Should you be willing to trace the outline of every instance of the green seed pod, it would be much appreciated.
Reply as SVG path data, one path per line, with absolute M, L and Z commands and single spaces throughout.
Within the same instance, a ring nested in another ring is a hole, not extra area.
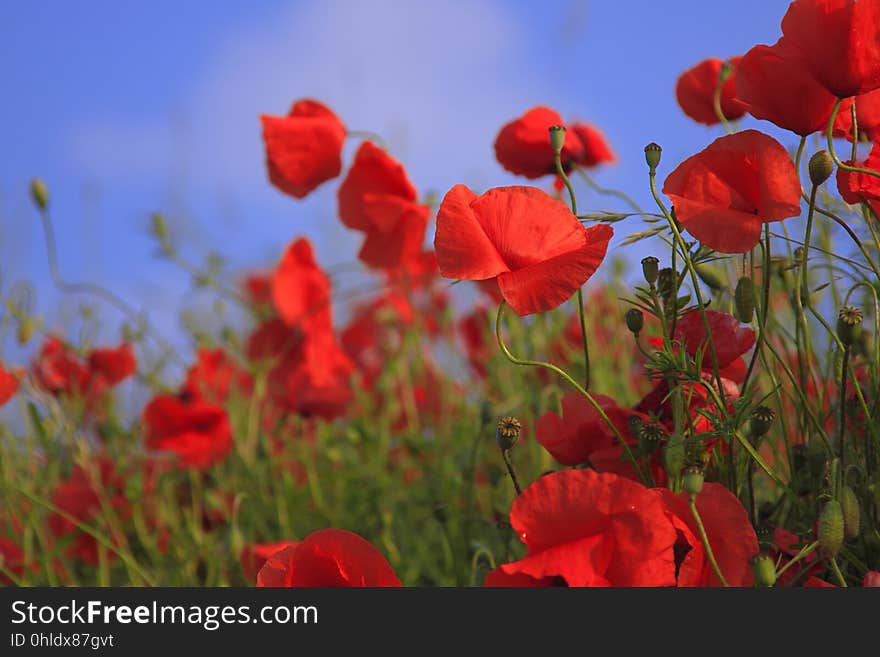
M 841 504 L 836 500 L 830 500 L 825 506 L 820 515 L 818 526 L 818 540 L 821 550 L 828 556 L 833 557 L 837 555 L 844 541 L 844 518 Z
M 825 182 L 831 175 L 834 169 L 834 163 L 830 154 L 825 150 L 820 150 L 810 158 L 808 167 L 810 179 L 813 185 L 819 186 Z
M 675 291 L 675 283 L 676 273 L 670 268 L 663 268 L 658 272 L 657 287 L 659 293 L 664 300 L 668 302 L 672 297 Z
M 743 323 L 751 323 L 755 307 L 755 295 L 754 284 L 751 278 L 743 276 L 739 279 L 736 286 L 734 295 L 736 316 L 739 321 Z
M 521 430 L 521 423 L 517 418 L 509 416 L 501 418 L 498 422 L 496 430 L 496 442 L 501 450 L 509 450 L 515 445 L 519 437 Z
M 641 260 L 643 274 L 646 281 L 649 285 L 653 285 L 657 280 L 659 269 L 659 259 L 653 256 L 647 256 Z
M 704 264 L 695 265 L 695 269 L 698 276 L 710 289 L 716 292 L 723 290 L 727 287 L 724 282 L 724 278 L 722 274 L 717 268 Z
M 841 342 L 846 346 L 851 346 L 858 341 L 862 329 L 861 325 L 863 319 L 862 310 L 848 306 L 841 309 L 839 313 L 837 325 L 837 335 Z
M 38 178 L 31 179 L 30 190 L 31 198 L 40 211 L 46 211 L 48 204 L 48 190 L 44 182 Z
M 754 557 L 749 561 L 753 573 L 756 586 L 763 587 L 771 587 L 775 585 L 776 581 L 776 573 L 774 561 L 767 553 L 760 553 Z
M 663 440 L 667 438 L 666 432 L 659 424 L 651 423 L 643 423 L 640 427 L 638 434 L 638 445 L 641 453 L 645 455 L 653 453 L 660 445 Z
M 859 501 L 853 490 L 848 486 L 842 488 L 840 502 L 843 514 L 845 535 L 847 540 L 852 540 L 858 537 L 860 530 L 860 508 Z
M 668 442 L 664 450 L 664 466 L 670 480 L 676 480 L 680 477 L 685 460 L 685 447 L 681 439 Z
M 555 154 L 560 154 L 565 144 L 566 132 L 566 128 L 561 125 L 554 125 L 549 128 L 550 140 L 552 146 Z
M 661 159 L 662 149 L 658 144 L 651 142 L 645 148 L 645 158 L 651 172 L 654 172 L 659 164 Z
M 637 308 L 630 308 L 625 314 L 625 321 L 628 328 L 633 334 L 634 336 L 638 337 L 644 325 L 644 317 L 642 311 Z
M 688 493 L 691 497 L 698 495 L 702 488 L 704 481 L 704 474 L 702 469 L 696 466 L 689 466 L 683 470 L 683 490 Z
M 776 415 L 774 410 L 766 406 L 761 405 L 755 408 L 751 413 L 749 425 L 749 434 L 753 439 L 757 439 L 765 435 L 771 427 Z

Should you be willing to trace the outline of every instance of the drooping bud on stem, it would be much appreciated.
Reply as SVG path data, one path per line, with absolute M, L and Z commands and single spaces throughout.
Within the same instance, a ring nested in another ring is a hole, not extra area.
M 549 128 L 550 140 L 555 154 L 560 154 L 565 144 L 566 132 L 566 128 L 561 125 L 554 125 Z
M 644 325 L 644 317 L 642 311 L 637 308 L 630 308 L 625 314 L 625 321 L 628 328 L 637 339 Z
M 825 506 L 820 514 L 818 526 L 818 542 L 823 553 L 830 557 L 836 556 L 842 546 L 844 539 L 844 520 L 842 508 L 840 502 L 836 500 L 830 500 Z
M 755 307 L 755 295 L 754 284 L 751 278 L 743 276 L 738 280 L 734 295 L 736 315 L 738 320 L 743 323 L 751 323 Z
M 500 449 L 506 451 L 511 449 L 516 443 L 520 435 L 521 429 L 521 423 L 517 418 L 509 416 L 501 418 L 498 422 L 496 430 L 496 441 Z
M 863 315 L 861 310 L 857 308 L 846 306 L 840 310 L 837 325 L 837 335 L 841 342 L 847 347 L 851 346 L 859 340 L 862 328 Z
M 841 491 L 841 497 L 840 501 L 843 514 L 844 524 L 844 531 L 846 539 L 852 540 L 858 537 L 860 530 L 860 508 L 859 501 L 853 490 L 848 486 L 844 486 Z
M 659 259 L 653 256 L 647 256 L 641 260 L 643 274 L 646 281 L 652 287 L 657 280 L 659 269 Z
M 30 190 L 31 198 L 40 211 L 46 211 L 48 204 L 48 191 L 44 182 L 38 178 L 31 179 Z
M 834 164 L 832 157 L 826 150 L 820 150 L 813 155 L 809 161 L 808 167 L 810 179 L 814 186 L 818 186 L 822 184 L 833 174 Z
M 651 142 L 644 148 L 646 162 L 651 173 L 654 173 L 661 160 L 662 149 L 658 144 Z

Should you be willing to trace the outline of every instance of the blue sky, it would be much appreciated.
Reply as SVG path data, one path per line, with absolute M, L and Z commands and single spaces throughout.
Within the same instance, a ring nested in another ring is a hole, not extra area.
M 740 55 L 754 44 L 775 42 L 788 0 L 741 0 L 734 5 L 703 0 L 598 0 L 543 2 L 333 0 L 300 3 L 280 0 L 134 3 L 48 0 L 0 4 L 0 147 L 0 267 L 4 295 L 16 280 L 34 284 L 36 310 L 58 331 L 70 326 L 79 301 L 61 298 L 50 285 L 39 222 L 27 195 L 29 178 L 39 176 L 48 182 L 65 277 L 100 281 L 151 315 L 166 334 L 180 334 L 180 309 L 193 306 L 189 277 L 157 257 L 147 229 L 149 213 L 164 211 L 192 260 L 214 250 L 227 256 L 232 272 L 268 268 L 294 236 L 310 236 L 324 265 L 353 261 L 360 240 L 335 219 L 335 183 L 328 183 L 303 202 L 283 196 L 266 182 L 258 114 L 283 114 L 295 98 L 315 97 L 333 107 L 350 128 L 381 132 L 420 190 L 441 193 L 460 181 L 479 189 L 515 182 L 493 159 L 492 144 L 499 127 L 535 104 L 551 105 L 569 119 L 589 120 L 604 131 L 621 161 L 595 175 L 600 184 L 621 188 L 648 206 L 642 148 L 652 140 L 664 145 L 664 173 L 722 133 L 688 121 L 676 105 L 673 86 L 679 73 L 706 57 Z M 578 202 L 583 211 L 618 207 L 583 190 Z M 118 322 L 108 313 L 106 340 L 118 340 Z M 620 236 L 639 228 L 633 223 L 618 228 Z

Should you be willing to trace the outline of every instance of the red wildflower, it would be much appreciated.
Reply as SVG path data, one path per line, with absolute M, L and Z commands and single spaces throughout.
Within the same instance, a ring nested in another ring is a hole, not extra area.
M 771 555 L 779 564 L 780 569 L 788 563 L 807 543 L 791 532 L 782 528 L 775 528 L 773 536 L 773 548 Z M 809 578 L 821 573 L 824 569 L 821 559 L 814 552 L 803 558 L 799 566 L 794 566 L 786 570 L 779 579 L 777 585 L 781 587 L 792 586 L 803 574 Z
M 782 31 L 785 39 L 801 52 L 811 73 L 829 92 L 840 98 L 855 96 L 880 88 L 880 0 L 794 0 L 782 20 Z
M 496 139 L 494 147 L 497 160 L 507 171 L 533 179 L 556 173 L 555 153 L 550 142 L 549 127 L 557 125 L 565 126 L 561 116 L 555 111 L 543 105 L 529 110 L 520 117 L 503 126 Z M 586 123 L 574 123 L 567 132 L 561 158 L 564 169 L 569 171 L 575 163 L 588 168 L 604 162 L 614 161 L 614 155 L 599 131 Z
M 724 62 L 718 58 L 708 58 L 686 71 L 678 78 L 676 86 L 676 98 L 683 112 L 696 122 L 710 126 L 721 123 L 714 109 L 714 100 L 717 87 L 720 81 L 721 72 Z M 722 86 L 720 102 L 723 115 L 729 120 L 737 119 L 745 115 L 745 109 L 737 99 L 735 86 L 736 72 L 734 68 Z M 733 57 L 729 63 L 734 67 L 738 64 L 740 57 Z
M 858 134 L 860 138 L 864 136 L 875 142 L 880 141 L 880 89 L 875 91 L 843 101 L 833 124 L 833 136 L 846 139 L 852 142 L 852 127 L 851 106 L 855 101 Z
M 863 202 L 880 201 L 880 178 L 871 175 L 851 172 L 837 168 L 837 180 L 838 190 L 843 200 L 850 204 L 858 204 Z M 880 172 L 880 141 L 874 143 L 874 145 L 867 159 L 862 163 L 857 164 L 856 166 Z M 853 166 L 853 161 L 847 161 L 848 165 Z
M 253 544 L 245 546 L 241 551 L 240 560 L 245 576 L 248 580 L 253 580 L 265 564 L 267 560 L 275 554 L 288 547 L 296 547 L 299 542 L 287 540 L 275 543 Z
M 328 330 L 332 322 L 330 302 L 330 281 L 316 262 L 310 242 L 305 238 L 300 238 L 291 243 L 287 248 L 280 262 L 272 276 L 272 297 L 276 310 L 287 325 L 299 327 L 306 331 L 312 328 Z
M 340 219 L 348 227 L 365 233 L 366 238 L 357 257 L 368 266 L 380 269 L 393 269 L 421 256 L 425 231 L 430 211 L 428 207 L 417 202 L 418 195 L 401 164 L 367 140 L 359 147 L 352 166 L 338 191 Z
M 253 305 L 260 307 L 267 306 L 272 304 L 272 274 L 255 273 L 246 276 L 241 284 L 247 297 Z
M 4 369 L 1 362 L 0 364 L 0 406 L 2 406 L 12 398 L 17 392 L 19 385 L 19 379 L 13 374 Z
M 146 428 L 146 445 L 148 449 L 175 452 L 178 457 L 178 466 L 188 468 L 206 468 L 225 458 L 232 449 L 232 433 L 227 413 L 223 408 L 185 394 L 180 397 L 171 395 L 158 395 L 151 400 L 144 410 L 143 417 Z
M 706 316 L 719 368 L 725 368 L 751 349 L 755 342 L 755 333 L 751 328 L 742 326 L 736 318 L 726 313 L 712 310 L 706 310 Z M 714 368 L 709 348 L 701 311 L 696 310 L 685 314 L 677 321 L 674 339 L 682 343 L 687 353 L 693 357 L 702 352 L 702 365 L 705 370 Z
M 571 297 L 593 274 L 603 259 L 613 231 L 607 224 L 585 229 L 562 202 L 554 200 L 541 190 L 531 187 L 504 187 L 491 189 L 479 197 L 463 185 L 456 185 L 446 195 L 439 209 L 434 243 L 441 274 L 446 277 L 473 280 L 496 278 L 503 297 L 522 316 L 555 308 Z
M 42 346 L 36 360 L 33 373 L 35 380 L 40 387 L 53 395 L 72 394 L 80 394 L 86 389 L 89 377 L 89 370 L 62 341 L 51 335 Z
M 693 236 L 714 250 L 724 253 L 743 253 L 758 244 L 763 224 L 781 220 L 800 214 L 800 183 L 792 161 L 784 147 L 771 137 L 753 129 L 718 138 L 704 150 L 681 163 L 666 179 L 663 192 L 672 199 L 677 219 Z
M 312 533 L 299 543 L 288 546 L 270 557 L 257 575 L 257 587 L 397 587 L 402 585 L 385 557 L 370 543 L 355 533 L 340 529 L 324 529 Z
M 514 500 L 510 514 L 511 525 L 528 548 L 527 556 L 518 561 L 501 565 L 486 578 L 488 583 L 502 576 L 524 575 L 534 580 L 547 582 L 560 577 L 568 586 L 670 586 L 675 584 L 675 562 L 673 549 L 677 536 L 675 528 L 666 516 L 660 498 L 639 483 L 611 474 L 584 469 L 559 471 L 540 477 Z
M 94 349 L 88 356 L 88 364 L 92 381 L 100 380 L 105 386 L 114 386 L 134 374 L 137 367 L 136 359 L 131 346 L 126 342 L 116 348 Z
M 880 571 L 868 571 L 865 575 L 863 582 L 863 587 L 880 587 Z
M 200 398 L 204 398 L 211 402 L 222 403 L 226 401 L 230 393 L 235 389 L 240 394 L 248 394 L 253 386 L 252 378 L 221 348 L 211 350 L 202 348 L 197 351 L 196 362 L 188 371 L 184 387 L 188 394 Z
M 752 585 L 753 578 L 749 560 L 758 553 L 757 537 L 743 506 L 736 496 L 721 484 L 706 482 L 697 497 L 696 505 L 717 563 L 729 586 L 743 587 Z M 686 493 L 677 496 L 668 489 L 654 488 L 653 492 L 661 499 L 678 533 L 676 567 L 678 586 L 721 586 L 717 578 L 705 553 L 697 526 L 688 506 Z
M 13 540 L 4 536 L 0 535 L 0 567 L 17 577 L 21 577 L 24 573 L 25 567 L 25 554 L 22 548 Z M 13 580 L 0 572 L 0 585 L 5 586 L 12 586 Z
M 261 115 L 261 120 L 266 151 L 266 160 L 271 183 L 284 192 L 297 198 L 303 198 L 324 182 L 338 176 L 342 169 L 341 152 L 346 133 L 345 126 L 329 108 L 314 100 L 300 100 L 294 103 L 287 117 Z
M 737 67 L 736 96 L 750 114 L 756 118 L 766 120 L 804 137 L 826 127 L 835 101 L 834 97 L 820 85 L 806 67 L 802 55 L 781 38 L 774 46 L 757 45 L 745 54 Z

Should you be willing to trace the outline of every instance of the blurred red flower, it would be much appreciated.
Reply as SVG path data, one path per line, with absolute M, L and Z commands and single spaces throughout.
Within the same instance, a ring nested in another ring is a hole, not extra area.
M 93 382 L 99 380 L 106 386 L 114 386 L 136 373 L 137 363 L 132 347 L 128 343 L 124 343 L 117 348 L 111 348 L 95 349 L 88 354 L 88 365 Z
M 262 115 L 261 120 L 266 152 L 266 159 L 270 181 L 281 191 L 297 198 L 303 198 L 324 182 L 338 176 L 342 169 L 341 153 L 346 134 L 345 126 L 331 110 L 317 101 L 306 99 L 295 102 L 287 117 Z
M 555 153 L 550 142 L 549 127 L 558 125 L 566 127 L 560 114 L 546 106 L 537 106 L 527 111 L 520 117 L 504 125 L 497 136 L 494 146 L 497 160 L 506 170 L 530 179 L 535 179 L 552 174 L 556 174 Z M 565 142 L 561 155 L 563 167 L 567 171 L 575 164 L 588 167 L 615 160 L 615 156 L 599 131 L 586 123 L 574 123 L 567 131 Z
M 795 0 L 788 8 L 781 25 L 784 38 L 801 52 L 812 75 L 832 94 L 841 98 L 856 96 L 880 88 L 880 0 Z
M 512 577 L 538 585 L 560 580 L 569 586 L 674 586 L 676 582 L 674 548 L 677 538 L 676 529 L 667 517 L 661 498 L 637 482 L 612 474 L 583 469 L 554 472 L 538 478 L 514 500 L 510 514 L 511 525 L 528 548 L 527 556 L 518 561 L 501 565 L 486 578 L 486 583 L 497 585 Z
M 316 261 L 311 244 L 306 238 L 298 238 L 287 247 L 271 278 L 272 298 L 277 312 L 287 325 L 301 328 L 305 331 L 313 330 L 328 330 L 332 324 L 330 298 L 330 281 Z
M 491 189 L 479 197 L 463 185 L 456 185 L 445 196 L 439 210 L 434 244 L 441 273 L 444 277 L 472 280 L 496 279 L 503 297 L 521 316 L 553 309 L 567 300 L 591 277 L 603 260 L 613 229 L 605 224 L 585 229 L 564 204 L 534 187 L 504 187 Z
M 379 269 L 395 269 L 421 256 L 425 232 L 430 212 L 429 207 L 418 203 L 417 190 L 410 181 L 402 165 L 373 143 L 366 141 L 358 149 L 354 162 L 338 191 L 340 219 L 347 227 L 365 233 L 366 238 L 357 257 L 367 265 Z
M 19 378 L 4 368 L 1 362 L 0 364 L 0 406 L 2 406 L 10 400 L 16 393 L 19 387 Z
M 774 46 L 758 45 L 749 50 L 742 58 L 737 68 L 736 87 L 736 97 L 754 118 L 767 120 L 782 128 L 804 136 L 826 128 L 835 102 L 834 96 L 818 83 L 806 66 L 803 56 L 782 38 Z
M 252 389 L 253 383 L 251 376 L 228 354 L 222 348 L 210 349 L 203 348 L 198 350 L 195 363 L 188 372 L 183 388 L 190 395 L 216 403 L 222 403 L 226 401 L 230 393 L 234 391 L 241 395 L 249 394 Z
M 257 587 L 397 587 L 402 585 L 389 563 L 377 548 L 355 533 L 340 529 L 325 529 L 311 533 L 301 542 L 290 545 L 271 556 L 257 574 Z
M 180 396 L 168 395 L 158 395 L 149 402 L 142 413 L 146 431 L 146 445 L 148 449 L 174 452 L 178 458 L 178 466 L 186 468 L 206 468 L 225 458 L 232 449 L 232 432 L 226 411 L 221 407 L 184 393 Z
M 684 113 L 696 122 L 710 126 L 721 123 L 714 109 L 714 99 L 724 63 L 720 58 L 708 58 L 686 71 L 678 78 L 676 86 L 676 97 L 679 105 Z M 731 120 L 741 118 L 745 113 L 744 106 L 736 99 L 736 67 L 741 58 L 736 57 L 729 59 L 733 69 L 722 87 L 720 100 L 721 110 L 726 119 Z
M 706 310 L 706 317 L 719 368 L 726 368 L 755 345 L 755 333 L 751 328 L 744 326 L 733 316 L 727 313 L 713 310 Z M 702 368 L 713 370 L 714 366 L 709 350 L 709 342 L 705 329 L 701 311 L 695 310 L 681 316 L 676 323 L 674 339 L 682 343 L 687 353 L 693 357 L 702 352 Z
M 95 349 L 87 354 L 85 362 L 59 338 L 50 335 L 42 346 L 33 365 L 33 376 L 38 386 L 55 396 L 84 397 L 88 408 L 98 401 L 108 389 L 118 384 L 135 373 L 137 366 L 135 355 L 130 345 L 125 343 L 115 348 Z
M 799 215 L 801 187 L 793 162 L 784 147 L 767 135 L 751 129 L 717 139 L 704 150 L 681 163 L 666 179 L 663 192 L 672 199 L 676 218 L 688 232 L 710 248 L 723 253 L 744 253 L 758 244 L 763 224 Z

